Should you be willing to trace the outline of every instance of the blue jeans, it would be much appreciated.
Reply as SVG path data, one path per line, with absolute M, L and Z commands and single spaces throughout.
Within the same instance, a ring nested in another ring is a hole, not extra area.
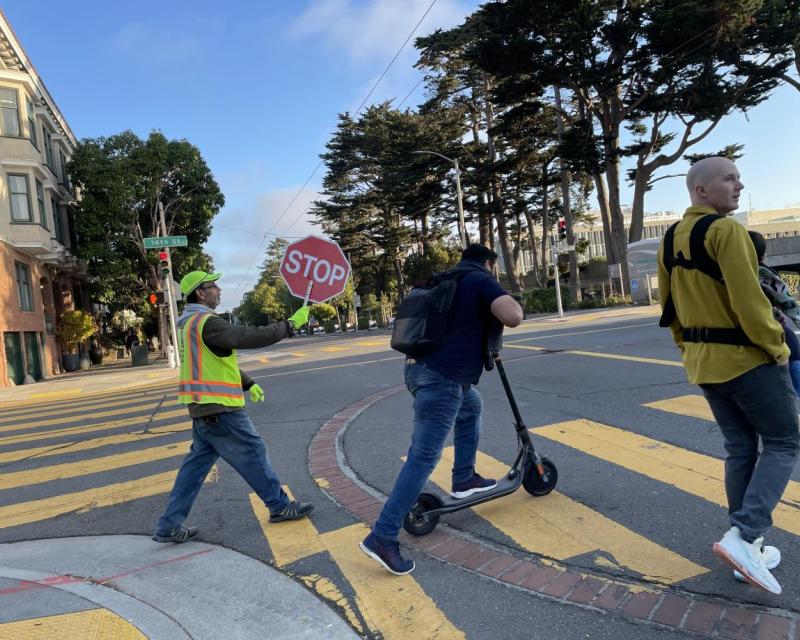
M 725 462 L 725 485 L 729 508 L 730 525 L 739 527 L 744 539 L 751 542 L 762 535 L 772 523 L 771 515 L 789 482 L 798 454 L 800 439 L 798 428 L 798 416 L 795 402 L 797 398 L 791 384 L 788 367 L 765 363 L 725 383 L 705 384 L 700 385 L 723 435 L 727 454 Z M 759 454 L 759 439 L 762 448 Z
M 455 459 L 452 474 L 453 483 L 463 482 L 472 478 L 480 434 L 481 396 L 473 386 L 464 386 L 427 367 L 421 363 L 405 364 L 405 382 L 414 399 L 414 426 L 411 443 L 406 461 L 400 471 L 390 495 L 373 528 L 375 535 L 386 540 L 396 540 L 405 517 L 418 498 L 440 458 L 448 433 L 454 428 Z
M 785 337 L 785 341 L 790 350 L 789 367 L 789 371 L 793 387 L 798 396 L 800 396 L 800 343 L 794 331 L 791 327 L 784 326 Z
M 289 500 L 271 466 L 264 443 L 245 411 L 241 410 L 210 417 L 193 419 L 191 450 L 183 460 L 166 508 L 156 527 L 155 534 L 168 535 L 176 527 L 183 524 L 213 464 L 221 457 L 233 467 L 248 483 L 269 509 L 271 513 L 279 512 L 289 504 Z

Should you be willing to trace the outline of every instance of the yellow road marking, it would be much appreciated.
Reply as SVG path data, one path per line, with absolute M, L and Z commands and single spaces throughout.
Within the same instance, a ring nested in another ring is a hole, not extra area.
M 33 457 L 38 458 L 94 449 L 106 446 L 140 441 L 162 436 L 166 434 L 174 433 L 192 429 L 192 422 L 181 422 L 153 428 L 143 431 L 110 436 L 106 436 L 69 443 L 63 443 L 7 452 L 0 453 L 0 463 L 13 462 Z
M 535 434 L 561 443 L 591 455 L 644 475 L 726 508 L 727 504 L 724 482 L 724 462 L 719 459 L 697 453 L 620 429 L 587 420 L 576 420 L 544 426 L 532 430 Z M 795 506 L 779 503 L 773 514 L 774 525 L 800 536 L 800 482 L 790 481 L 782 500 L 791 502 Z
M 8 436 L 0 438 L 0 445 L 4 445 L 22 442 L 29 442 L 60 437 L 68 435 L 82 434 L 134 425 L 138 425 L 142 426 L 147 420 L 147 416 L 139 416 L 131 418 L 82 427 L 72 427 L 43 432 L 32 434 L 24 434 L 13 436 Z M 156 414 L 152 420 L 156 421 L 181 416 L 186 417 L 186 409 L 182 408 L 171 411 Z
M 101 487 L 68 494 L 64 494 L 42 499 L 0 507 L 0 529 L 26 524 L 56 517 L 71 512 L 82 513 L 98 508 L 117 504 L 169 492 L 173 485 L 177 470 L 173 470 L 129 481 L 111 484 Z M 215 467 L 205 481 L 212 482 L 216 480 L 217 472 Z
M 528 350 L 537 351 L 545 351 L 548 349 L 541 347 L 523 345 L 511 344 L 506 344 L 505 347 L 508 348 Z
M 451 623 L 433 601 L 410 575 L 393 576 L 358 550 L 358 544 L 370 531 L 364 524 L 355 524 L 331 532 L 320 534 L 323 543 L 355 591 L 358 605 L 370 630 L 381 633 L 384 638 L 416 640 L 422 638 L 429 640 L 462 639 L 466 636 Z
M 357 341 L 355 344 L 359 346 L 385 346 L 389 344 L 389 337 L 384 339 L 370 339 Z
M 162 389 L 175 388 L 177 381 L 177 374 L 173 372 L 169 376 L 175 379 L 168 382 L 156 383 L 148 383 L 131 386 L 125 386 L 109 390 L 95 392 L 81 393 L 81 397 L 74 400 L 64 405 L 71 404 L 113 396 L 117 397 L 121 394 L 127 394 L 131 395 L 144 392 L 157 391 Z M 31 396 L 36 394 L 18 400 L 5 403 L 0 403 L 0 409 L 7 410 L 30 408 Z M 66 390 L 62 392 L 65 398 L 74 398 L 75 394 L 81 392 L 81 388 Z
M 292 375 L 309 372 L 326 370 L 345 367 L 351 367 L 395 360 L 404 359 L 405 355 L 398 355 L 372 360 L 363 361 L 315 367 L 299 370 L 281 372 L 257 376 L 253 376 L 253 379 L 256 380 L 273 377 Z
M 602 358 L 655 364 L 677 367 L 683 367 L 683 363 L 677 361 L 649 358 L 596 352 L 573 350 L 562 352 L 568 354 Z
M 321 351 L 334 353 L 336 352 L 347 351 L 351 349 L 351 347 L 348 347 L 331 346 L 329 347 L 324 347 L 320 349 Z
M 528 551 L 560 560 L 592 552 L 606 552 L 612 557 L 615 565 L 626 567 L 642 575 L 645 579 L 663 584 L 671 584 L 706 573 L 707 569 L 655 543 L 584 505 L 556 491 L 546 496 L 532 497 L 521 487 L 517 492 L 501 499 L 475 506 L 471 509 Z M 450 487 L 454 450 L 448 446 L 431 478 L 447 491 Z M 510 466 L 478 451 L 477 467 L 489 477 L 503 478 Z
M 645 404 L 644 406 L 661 410 L 667 412 L 698 418 L 714 422 L 714 417 L 704 396 L 695 394 L 691 394 L 670 399 L 663 400 Z
M 254 493 L 250 493 L 249 497 L 251 505 L 278 566 L 284 566 L 302 558 L 324 551 L 324 547 L 319 537 L 318 532 L 309 518 L 303 518 L 299 520 L 269 524 L 269 511 L 259 497 Z M 283 486 L 290 499 L 294 499 L 287 486 Z
M 153 396 L 149 397 L 135 397 L 109 402 L 90 401 L 86 404 L 82 406 L 76 406 L 72 405 L 66 408 L 61 407 L 45 410 L 41 407 L 23 412 L 12 413 L 3 411 L 0 421 L 0 425 L 18 421 L 27 417 L 31 417 L 40 418 L 53 415 L 58 416 L 87 412 L 95 408 L 102 409 L 115 407 L 140 405 L 143 403 L 151 403 L 154 407 L 157 403 L 162 401 L 162 397 L 158 396 Z M 163 400 L 162 406 L 167 406 L 175 403 L 176 399 L 176 395 L 172 394 Z
M 30 399 L 43 400 L 66 399 L 72 398 L 82 392 L 83 388 L 77 388 L 69 391 L 64 391 L 42 392 L 34 393 L 29 396 Z
M 149 448 L 74 462 L 42 467 L 30 470 L 0 474 L 0 490 L 43 483 L 61 479 L 82 476 L 173 457 L 183 455 L 188 451 L 190 442 L 186 441 L 162 446 Z
M 358 633 L 363 634 L 363 626 L 355 613 L 353 609 L 353 605 L 347 597 L 343 595 L 334 582 L 327 578 L 314 573 L 310 575 L 303 575 L 299 577 L 309 589 L 313 589 L 319 596 L 333 603 L 333 605 L 341 609 L 350 624 Z
M 257 358 L 259 362 L 266 364 L 270 361 L 268 357 L 263 356 Z
M 0 433 L 6 433 L 10 432 L 36 428 L 42 426 L 53 426 L 77 421 L 83 419 L 83 423 L 93 421 L 97 418 L 109 417 L 129 413 L 146 412 L 150 412 L 158 406 L 158 400 L 150 399 L 144 403 L 140 403 L 120 408 L 97 412 L 91 412 L 84 416 L 76 416 L 72 415 L 58 418 L 49 418 L 32 422 L 24 423 L 20 423 L 18 418 L 15 425 L 7 426 L 0 426 Z
M 0 638 L 27 640 L 49 640 L 53 638 L 72 639 L 84 638 L 94 640 L 147 640 L 146 636 L 141 633 L 136 627 L 107 609 L 98 608 L 82 611 L 4 623 L 0 623 Z
M 309 357 L 307 356 L 311 355 L 305 352 L 289 352 L 289 354 L 295 357 L 300 358 Z

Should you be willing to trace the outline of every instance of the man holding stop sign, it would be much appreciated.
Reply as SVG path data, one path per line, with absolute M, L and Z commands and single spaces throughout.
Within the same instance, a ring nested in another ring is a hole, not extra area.
M 337 242 L 309 234 L 309 236 L 288 245 L 281 263 L 279 271 L 291 293 L 295 296 L 316 303 L 324 302 L 344 292 L 350 272 L 350 265 Z

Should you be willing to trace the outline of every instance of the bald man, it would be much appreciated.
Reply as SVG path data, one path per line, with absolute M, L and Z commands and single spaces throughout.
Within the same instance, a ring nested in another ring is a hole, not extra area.
M 760 288 L 755 250 L 745 228 L 727 215 L 736 210 L 743 185 L 735 163 L 718 156 L 697 161 L 688 172 L 687 185 L 692 205 L 663 238 L 658 255 L 660 297 L 663 311 L 661 326 L 668 326 L 681 353 L 689 382 L 700 385 L 723 435 L 726 452 L 725 481 L 731 527 L 712 550 L 733 568 L 737 577 L 774 594 L 781 594 L 781 586 L 771 572 L 781 562 L 778 548 L 763 545 L 763 536 L 772 523 L 772 514 L 790 478 L 798 453 L 798 415 L 787 365 L 789 354 L 780 324 L 774 320 L 769 303 Z

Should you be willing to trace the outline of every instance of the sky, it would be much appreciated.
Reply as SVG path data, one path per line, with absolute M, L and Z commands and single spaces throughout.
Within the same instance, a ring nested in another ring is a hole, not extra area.
M 2 9 L 77 138 L 107 136 L 129 128 L 142 137 L 157 129 L 170 138 L 186 138 L 199 148 L 225 194 L 226 205 L 215 219 L 206 249 L 223 275 L 222 310 L 234 307 L 255 282 L 267 242 L 277 234 L 300 237 L 316 231 L 305 212 L 318 195 L 324 168 L 312 175 L 341 111 L 355 111 L 430 5 L 432 0 L 242 0 L 225 4 L 214 0 L 111 2 L 96 0 L 54 1 L 4 0 Z M 800 92 L 783 85 L 766 101 L 746 114 L 730 115 L 693 152 L 712 152 L 732 142 L 743 143 L 745 155 L 738 163 L 746 187 L 742 207 L 775 208 L 800 204 Z M 373 93 L 368 104 L 389 99 L 413 107 L 424 99 L 419 71 L 413 68 L 416 56 L 411 40 Z M 420 35 L 459 24 L 481 4 L 474 0 L 437 0 L 415 34 Z M 660 180 L 646 198 L 646 211 L 682 210 L 687 203 L 682 178 Z M 684 173 L 687 164 L 681 160 L 663 173 Z M 623 187 L 622 202 L 631 202 L 631 188 Z

